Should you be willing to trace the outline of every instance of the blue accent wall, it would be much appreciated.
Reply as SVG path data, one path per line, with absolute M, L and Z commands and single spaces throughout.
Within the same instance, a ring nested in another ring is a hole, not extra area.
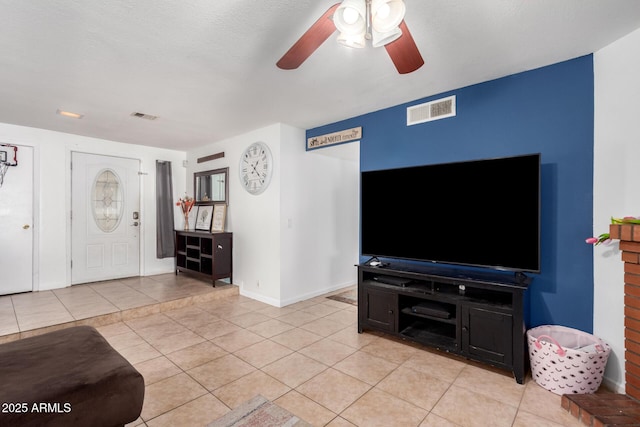
M 530 305 L 527 327 L 545 324 L 557 324 L 593 332 L 593 248 L 584 241 L 592 232 L 594 109 L 593 55 L 587 56 L 459 89 L 308 130 L 307 138 L 359 126 L 363 127 L 360 149 L 361 170 L 371 170 L 536 153 L 541 153 L 542 169 L 541 206 L 541 274 L 531 274 L 533 280 L 529 290 Z M 406 107 L 451 95 L 456 95 L 457 116 L 406 127 Z M 491 234 L 500 230 L 484 230 L 481 224 L 475 224 L 476 238 L 490 241 Z M 424 194 L 428 201 L 428 187 Z

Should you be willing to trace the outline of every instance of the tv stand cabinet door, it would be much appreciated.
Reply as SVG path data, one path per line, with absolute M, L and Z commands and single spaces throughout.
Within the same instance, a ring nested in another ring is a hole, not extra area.
M 359 333 L 365 327 L 370 327 L 378 330 L 395 333 L 396 332 L 398 300 L 397 293 L 373 287 L 363 286 L 360 289 L 359 301 L 358 302 L 361 309 L 359 309 Z
M 510 368 L 513 364 L 513 316 L 509 313 L 495 311 L 488 307 L 464 305 L 460 308 L 462 313 L 461 332 L 462 353 L 478 360 L 497 363 Z

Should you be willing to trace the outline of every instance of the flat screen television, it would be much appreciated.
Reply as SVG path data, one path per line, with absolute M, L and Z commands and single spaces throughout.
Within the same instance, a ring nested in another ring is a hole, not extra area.
M 361 172 L 361 252 L 363 256 L 411 260 L 521 272 L 540 272 L 540 153 L 517 156 Z

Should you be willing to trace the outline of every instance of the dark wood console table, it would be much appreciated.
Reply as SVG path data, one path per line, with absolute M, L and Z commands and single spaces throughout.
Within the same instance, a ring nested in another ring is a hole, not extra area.
M 175 230 L 175 275 L 179 272 L 188 273 L 203 279 L 210 280 L 215 287 L 215 280 L 227 278 L 232 282 L 232 233 L 226 232 L 211 233 L 204 231 L 189 231 Z
M 523 384 L 528 362 L 524 313 L 527 302 L 525 294 L 531 279 L 521 274 L 483 273 L 474 271 L 394 265 L 376 267 L 362 264 L 358 266 L 358 332 L 368 329 L 380 331 L 504 369 L 511 370 L 517 382 Z

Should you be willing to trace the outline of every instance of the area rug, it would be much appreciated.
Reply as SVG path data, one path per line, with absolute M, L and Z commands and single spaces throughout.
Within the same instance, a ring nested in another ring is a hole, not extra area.
M 352 289 L 344 292 L 328 296 L 326 298 L 346 303 L 354 305 L 357 305 L 357 291 L 356 289 Z
M 207 425 L 207 427 L 313 427 L 304 421 L 260 395 L 257 396 L 241 405 L 224 416 Z

